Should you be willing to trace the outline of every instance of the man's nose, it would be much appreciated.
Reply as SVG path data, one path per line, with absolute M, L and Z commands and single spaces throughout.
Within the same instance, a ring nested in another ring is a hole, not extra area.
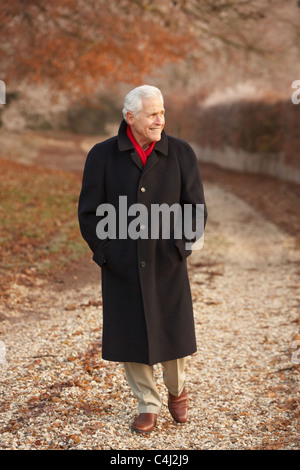
M 164 123 L 164 116 L 162 115 L 157 115 L 156 118 L 156 124 L 161 125 Z

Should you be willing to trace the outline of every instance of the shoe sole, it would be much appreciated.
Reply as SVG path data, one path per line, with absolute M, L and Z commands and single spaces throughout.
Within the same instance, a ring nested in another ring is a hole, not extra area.
M 131 429 L 133 432 L 137 432 L 139 434 L 150 434 L 153 430 L 155 428 L 155 424 L 152 429 L 149 430 L 151 431 L 143 431 L 140 429 L 136 429 L 132 426 L 131 425 Z
M 153 428 L 148 431 L 146 431 L 134 428 L 132 424 L 131 429 L 131 430 L 137 433 L 142 434 L 149 434 L 153 431 L 156 426 L 156 421 L 153 426 Z

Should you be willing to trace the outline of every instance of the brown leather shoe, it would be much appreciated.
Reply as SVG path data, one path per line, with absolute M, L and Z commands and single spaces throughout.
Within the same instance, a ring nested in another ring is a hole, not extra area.
M 157 419 L 157 414 L 151 413 L 141 413 L 134 421 L 132 425 L 132 429 L 135 431 L 139 432 L 150 433 L 153 429 L 156 423 Z
M 172 416 L 176 422 L 180 423 L 184 423 L 187 421 L 188 413 L 188 398 L 186 393 L 185 388 L 184 388 L 181 394 L 177 397 L 173 395 L 169 392 L 168 404 L 169 410 Z

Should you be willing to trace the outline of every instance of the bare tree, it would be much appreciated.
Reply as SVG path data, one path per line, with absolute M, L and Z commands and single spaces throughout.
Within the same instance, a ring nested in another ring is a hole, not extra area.
M 139 82 L 154 69 L 170 62 L 183 61 L 193 67 L 207 67 L 208 62 L 224 63 L 224 58 L 238 65 L 251 68 L 252 61 L 265 60 L 273 61 L 274 70 L 290 59 L 292 51 L 295 58 L 299 51 L 299 18 L 300 10 L 295 0 L 195 0 L 113 0 L 109 2 L 102 0 L 54 0 L 50 3 L 37 0 L 11 0 L 0 5 L 0 22 L 2 33 L 0 48 L 0 78 L 13 85 L 23 80 L 39 83 L 49 82 L 51 86 L 72 92 L 92 92 L 98 83 L 113 85 L 118 82 Z

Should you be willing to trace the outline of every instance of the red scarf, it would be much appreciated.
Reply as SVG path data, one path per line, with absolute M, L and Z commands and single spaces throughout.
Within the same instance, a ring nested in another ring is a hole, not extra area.
M 132 133 L 131 129 L 129 125 L 127 125 L 127 134 L 129 138 L 133 144 L 140 157 L 144 167 L 146 163 L 148 157 L 152 151 L 155 144 L 155 141 L 150 144 L 145 151 L 142 148 L 138 143 L 134 137 Z

